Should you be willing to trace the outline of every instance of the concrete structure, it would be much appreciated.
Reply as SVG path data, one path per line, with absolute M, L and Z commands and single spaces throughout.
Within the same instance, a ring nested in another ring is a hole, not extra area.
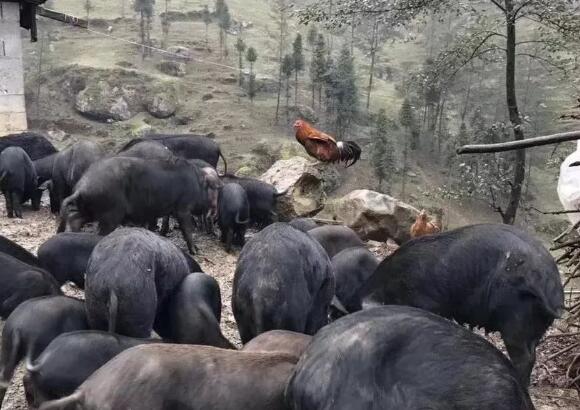
M 27 130 L 27 122 L 24 91 L 24 76 L 22 56 L 22 46 L 19 7 L 19 3 L 11 2 L 4 2 L 0 0 L 0 136 L 11 133 Z

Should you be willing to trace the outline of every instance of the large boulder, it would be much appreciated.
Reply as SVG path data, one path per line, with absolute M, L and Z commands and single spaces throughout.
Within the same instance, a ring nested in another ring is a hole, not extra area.
M 286 160 L 279 160 L 259 178 L 263 181 L 274 185 L 279 192 L 286 191 L 285 195 L 278 199 L 278 212 L 281 219 L 288 220 L 297 217 L 313 216 L 323 208 L 327 194 L 336 188 L 340 183 L 340 175 L 334 166 L 310 161 L 302 157 L 293 157 Z
M 181 77 L 185 76 L 187 72 L 185 64 L 177 61 L 165 61 L 157 64 L 156 66 L 158 70 L 167 75 L 175 77 Z
M 77 94 L 75 104 L 76 110 L 82 114 L 92 119 L 99 121 L 126 121 L 134 116 L 134 112 L 131 111 L 129 102 L 122 88 L 110 85 L 107 81 L 102 80 L 89 85 Z
M 153 96 L 153 98 L 148 102 L 147 107 L 147 111 L 154 117 L 162 119 L 170 117 L 176 113 L 178 102 L 175 93 L 162 92 Z
M 414 223 L 419 211 L 415 208 L 390 196 L 369 190 L 355 190 L 343 197 L 328 202 L 323 210 L 318 216 L 322 218 L 340 221 L 355 231 L 363 240 L 373 240 L 382 242 L 393 239 L 400 244 L 410 239 L 410 227 Z

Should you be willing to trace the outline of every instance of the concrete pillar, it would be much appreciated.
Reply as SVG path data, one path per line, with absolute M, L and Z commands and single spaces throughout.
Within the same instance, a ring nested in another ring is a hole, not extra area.
M 27 122 L 24 89 L 24 76 L 22 56 L 21 30 L 19 22 L 19 3 L 0 1 L 0 136 L 8 134 L 27 130 Z

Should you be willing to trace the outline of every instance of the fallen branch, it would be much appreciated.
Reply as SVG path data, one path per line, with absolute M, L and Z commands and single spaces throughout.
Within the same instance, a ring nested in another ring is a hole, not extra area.
M 567 229 L 561 234 L 552 241 L 554 242 L 558 242 L 565 236 L 571 233 L 571 232 L 579 227 L 580 227 L 580 220 L 575 223 L 575 224 L 571 226 Z M 564 211 L 567 212 L 569 211 Z
M 557 250 L 570 246 L 580 245 L 580 239 L 575 239 L 570 241 L 568 241 L 551 248 L 549 249 L 553 251 Z
M 547 357 L 547 361 L 550 361 L 562 355 L 563 354 L 568 352 L 574 349 L 575 348 L 580 346 L 580 342 L 579 342 L 571 345 Z
M 529 207 L 528 210 L 533 210 L 544 215 L 556 215 L 569 214 L 580 213 L 580 210 L 573 210 L 553 211 L 542 211 L 534 207 Z
M 502 152 L 522 149 L 571 141 L 580 139 L 580 131 L 572 131 L 574 132 L 561 133 L 557 134 L 526 139 L 518 141 L 512 141 L 504 143 L 471 145 L 467 145 L 460 147 L 456 151 L 458 155 L 467 154 L 490 153 Z
M 566 337 L 570 337 L 580 335 L 580 332 L 573 332 L 569 333 L 565 333 L 548 335 L 547 334 L 546 339 L 552 339 Z

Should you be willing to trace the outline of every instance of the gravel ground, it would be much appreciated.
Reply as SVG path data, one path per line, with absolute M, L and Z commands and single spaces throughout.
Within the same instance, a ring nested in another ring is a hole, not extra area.
M 564 376 L 567 362 L 566 355 L 551 361 L 546 360 L 548 356 L 574 343 L 574 340 L 562 338 L 550 338 L 540 345 L 538 352 L 538 361 L 533 373 L 531 393 L 538 410 L 570 410 L 580 408 L 580 401 L 576 390 L 565 389 L 566 381 Z M 238 253 L 227 254 L 215 238 L 197 235 L 196 243 L 200 250 L 196 259 L 206 273 L 211 274 L 219 282 L 222 296 L 222 331 L 227 338 L 239 346 L 240 342 L 231 307 L 232 283 Z M 25 208 L 23 220 L 5 218 L 4 202 L 0 197 L 0 234 L 12 239 L 31 252 L 36 253 L 37 247 L 54 234 L 56 227 L 56 219 L 50 214 L 46 202 L 38 213 Z M 21 381 L 24 369 L 20 366 L 2 404 L 1 410 L 18 410 L 27 408 Z M 381 257 L 395 250 L 393 246 L 380 246 L 374 242 L 370 249 Z M 500 337 L 495 334 L 485 336 L 482 332 L 478 332 L 504 351 Z M 186 247 L 178 231 L 173 231 L 169 236 L 178 246 Z M 73 287 L 66 286 L 65 291 L 68 295 L 83 298 L 83 292 Z M 555 328 L 550 329 L 549 333 L 553 334 L 559 331 Z M 0 323 L 0 330 L 4 324 Z

